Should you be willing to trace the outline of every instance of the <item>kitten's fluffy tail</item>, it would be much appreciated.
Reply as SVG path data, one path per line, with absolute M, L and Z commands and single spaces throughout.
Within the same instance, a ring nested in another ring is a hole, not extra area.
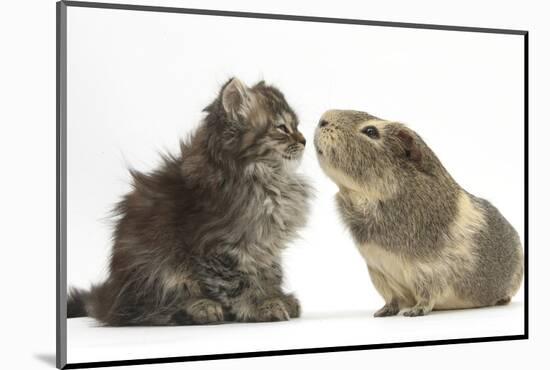
M 71 288 L 68 295 L 67 304 L 67 317 L 70 318 L 79 317 L 83 317 L 88 316 L 86 309 L 86 302 L 89 300 L 90 292 L 75 288 Z

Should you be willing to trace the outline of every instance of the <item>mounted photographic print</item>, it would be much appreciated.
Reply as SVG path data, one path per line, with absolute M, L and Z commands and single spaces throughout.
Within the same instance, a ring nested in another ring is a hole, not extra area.
M 509 30 L 133 5 L 66 1 L 57 3 L 58 48 L 57 93 L 58 123 L 57 367 L 76 368 L 431 345 L 527 338 L 527 31 Z

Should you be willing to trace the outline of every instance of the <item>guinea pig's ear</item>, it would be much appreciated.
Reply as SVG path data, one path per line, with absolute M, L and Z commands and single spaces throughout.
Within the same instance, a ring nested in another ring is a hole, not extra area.
M 422 153 L 419 146 L 415 139 L 410 133 L 405 130 L 401 130 L 396 134 L 401 143 L 405 153 L 406 158 L 415 163 L 419 165 L 422 161 Z
M 245 117 L 253 103 L 252 91 L 243 83 L 238 78 L 232 78 L 224 87 L 221 93 L 221 102 L 226 113 L 233 119 L 237 119 L 239 115 Z

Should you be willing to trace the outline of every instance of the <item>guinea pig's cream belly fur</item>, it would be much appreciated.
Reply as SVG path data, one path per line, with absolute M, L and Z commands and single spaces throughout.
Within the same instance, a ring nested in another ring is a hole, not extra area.
M 373 243 L 365 243 L 358 246 L 360 252 L 366 262 L 377 287 L 382 294 L 387 290 L 387 296 L 383 298 L 390 299 L 390 291 L 399 294 L 401 300 L 409 305 L 414 305 L 420 298 L 415 295 L 416 287 L 424 281 L 438 281 L 438 291 L 433 293 L 433 309 L 448 309 L 469 308 L 477 305 L 462 296 L 455 289 L 456 276 L 467 276 L 469 271 L 473 270 L 476 264 L 475 247 L 473 240 L 475 234 L 485 226 L 485 217 L 482 210 L 476 207 L 471 200 L 468 194 L 461 192 L 458 201 L 458 211 L 457 216 L 450 228 L 446 244 L 435 257 L 423 259 L 401 255 L 392 251 L 398 248 L 383 248 Z M 380 279 L 375 278 L 380 275 Z
M 393 299 L 390 292 L 397 293 L 404 304 L 409 307 L 414 306 L 414 303 L 422 298 L 415 295 L 415 284 L 420 276 L 430 275 L 434 278 L 442 279 L 445 275 L 440 275 L 438 272 L 452 268 L 441 262 L 433 264 L 419 262 L 413 263 L 391 252 L 385 250 L 374 244 L 365 244 L 359 247 L 361 253 L 367 262 L 367 265 L 371 274 L 371 278 L 381 294 L 388 300 Z M 439 293 L 434 299 L 433 310 L 469 308 L 474 306 L 471 302 L 463 298 L 459 297 L 452 284 L 446 282 Z M 381 276 L 378 280 L 376 276 Z

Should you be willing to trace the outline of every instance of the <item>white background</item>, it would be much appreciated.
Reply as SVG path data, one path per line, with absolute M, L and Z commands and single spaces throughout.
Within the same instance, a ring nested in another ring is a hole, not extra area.
M 2 163 L 6 180 L 2 184 L 5 208 L 2 216 L 5 227 L 4 292 L 6 299 L 2 309 L 7 323 L 3 333 L 10 343 L 7 360 L 27 367 L 50 366 L 54 347 L 54 295 L 55 195 L 54 68 L 54 3 L 43 1 L 31 8 L 29 2 L 21 5 L 21 18 L 15 17 L 16 9 L 3 13 L 11 15 L 2 23 L 2 36 L 11 52 L 2 61 L 2 80 L 8 82 L 4 95 L 3 121 L 8 130 L 3 137 Z M 546 325 L 545 310 L 547 298 L 544 293 L 546 251 L 543 230 L 544 218 L 534 218 L 534 211 L 542 215 L 547 200 L 542 192 L 546 179 L 538 174 L 538 183 L 531 182 L 531 196 L 536 195 L 536 206 L 531 208 L 531 288 L 531 318 L 537 322 L 531 328 L 531 341 L 378 351 L 216 362 L 187 365 L 159 365 L 158 368 L 194 366 L 201 368 L 240 366 L 244 368 L 262 366 L 271 368 L 295 364 L 303 366 L 338 366 L 344 361 L 348 367 L 380 366 L 390 363 L 408 365 L 417 363 L 424 368 L 439 367 L 443 363 L 449 368 L 479 367 L 485 365 L 513 368 L 534 359 L 543 347 Z M 543 46 L 546 30 L 540 10 L 523 4 L 512 6 L 498 2 L 485 4 L 462 2 L 442 7 L 435 2 L 403 3 L 398 6 L 391 2 L 373 7 L 341 3 L 329 5 L 300 3 L 292 5 L 281 2 L 261 5 L 236 1 L 233 9 L 404 21 L 531 29 L 532 46 L 531 73 L 537 77 L 532 80 L 532 107 L 543 107 L 548 76 L 544 66 L 548 64 L 548 56 Z M 547 119 L 540 108 L 532 110 L 531 130 L 532 138 L 531 153 L 539 152 L 532 163 L 542 168 L 545 146 L 544 123 Z M 188 1 L 179 5 L 205 7 L 205 2 Z M 223 9 L 223 2 L 209 1 L 208 6 Z M 464 186 L 480 195 L 486 195 L 463 182 Z M 459 181 L 459 175 L 446 163 Z M 495 202 L 507 216 L 504 206 Z
M 287 324 L 254 325 L 254 336 L 245 325 L 204 328 L 138 329 L 148 340 L 128 341 L 137 331 L 87 329 L 93 322 L 68 320 L 68 362 L 297 348 L 481 336 L 521 334 L 523 314 L 520 304 L 510 308 L 431 315 L 428 321 L 403 319 L 390 322 L 373 322 L 372 313 L 384 303 L 371 284 L 364 263 L 340 221 L 333 200 L 337 188 L 320 171 L 311 142 L 318 119 L 327 108 L 364 109 L 381 117 L 405 121 L 420 132 L 459 182 L 474 194 L 491 199 L 523 234 L 523 38 L 519 36 L 218 17 L 68 7 L 68 212 L 67 221 L 68 281 L 70 286 L 88 287 L 90 283 L 104 279 L 111 246 L 111 228 L 107 216 L 114 203 L 130 189 L 127 166 L 148 172 L 159 162 L 158 149 L 177 150 L 179 138 L 191 132 L 202 117 L 201 110 L 214 98 L 220 86 L 233 74 L 251 84 L 261 77 L 281 88 L 301 119 L 301 129 L 309 141 L 302 167 L 317 191 L 309 222 L 300 239 L 291 244 L 285 254 L 286 286 L 300 297 L 303 307 L 303 319 Z M 514 302 L 522 302 L 521 291 Z
M 421 134 L 466 189 L 493 202 L 523 235 L 523 36 L 347 25 L 78 8 L 68 7 L 68 173 L 67 258 L 69 286 L 85 287 L 104 278 L 111 245 L 111 228 L 107 216 L 116 201 L 130 189 L 127 165 L 148 172 L 159 162 L 158 149 L 177 150 L 179 138 L 192 132 L 202 117 L 202 111 L 232 74 L 252 84 L 262 77 L 281 88 L 301 119 L 301 130 L 309 141 L 301 169 L 315 185 L 316 193 L 307 227 L 285 253 L 286 286 L 302 299 L 303 317 L 288 324 L 241 325 L 212 328 L 129 329 L 95 330 L 91 320 L 68 320 L 68 362 L 73 362 L 282 349 L 483 336 L 522 334 L 521 291 L 513 307 L 432 315 L 427 319 L 373 320 L 372 313 L 384 303 L 370 283 L 365 264 L 340 221 L 333 198 L 338 188 L 319 170 L 312 141 L 313 132 L 322 113 L 331 108 L 366 110 L 380 117 L 407 122 Z M 137 334 L 146 336 L 147 340 L 129 340 Z
M 159 150 L 177 151 L 179 139 L 192 132 L 202 117 L 202 109 L 211 102 L 224 82 L 234 74 L 251 85 L 262 77 L 280 88 L 301 119 L 300 129 L 309 141 L 300 170 L 310 178 L 316 191 L 308 224 L 301 239 L 290 245 L 285 255 L 287 285 L 300 296 L 305 310 L 325 311 L 380 306 L 382 302 L 372 287 L 363 261 L 341 223 L 333 200 L 338 188 L 320 171 L 312 144 L 313 132 L 322 113 L 331 108 L 365 110 L 383 118 L 401 120 L 420 133 L 459 183 L 468 191 L 492 201 L 523 236 L 523 162 L 523 36 L 237 18 L 68 7 L 68 226 L 68 284 L 83 287 L 104 278 L 111 245 L 111 226 L 107 214 L 125 192 L 131 191 L 127 166 L 149 172 L 159 161 Z

